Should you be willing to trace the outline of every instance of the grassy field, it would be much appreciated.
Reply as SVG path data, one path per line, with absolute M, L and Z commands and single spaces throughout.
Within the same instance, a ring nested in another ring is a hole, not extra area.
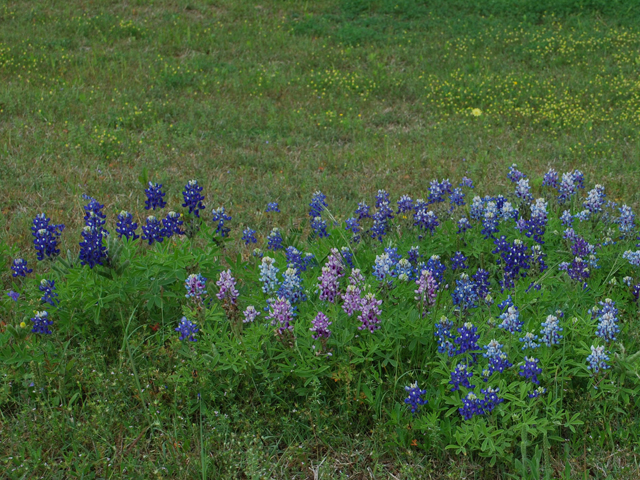
M 268 201 L 280 202 L 282 225 L 308 229 L 308 202 L 313 191 L 322 190 L 335 217 L 345 219 L 359 200 L 370 202 L 380 187 L 396 198 L 400 195 L 424 196 L 431 179 L 470 176 L 488 193 L 500 192 L 509 182 L 504 173 L 513 162 L 536 179 L 551 167 L 561 171 L 581 168 L 588 184 L 605 183 L 609 197 L 638 209 L 640 202 L 640 5 L 636 0 L 431 0 L 205 1 L 12 1 L 0 0 L 0 244 L 35 263 L 29 230 L 34 215 L 45 210 L 55 223 L 67 224 L 62 250 L 77 248 L 85 193 L 104 203 L 110 218 L 125 208 L 139 220 L 145 218 L 143 186 L 149 180 L 164 183 L 172 205 L 180 203 L 182 185 L 194 177 L 203 185 L 208 209 L 223 205 L 233 217 L 232 233 L 236 238 L 247 224 L 264 240 L 273 219 L 263 213 Z M 455 457 L 432 458 L 421 453 L 388 448 L 384 432 L 332 433 L 334 450 L 290 442 L 284 451 L 268 431 L 274 425 L 265 420 L 262 440 L 231 425 L 260 423 L 239 410 L 228 417 L 226 431 L 211 434 L 223 449 L 215 461 L 220 472 L 239 462 L 246 479 L 271 474 L 279 478 L 445 478 L 507 478 L 501 470 L 486 473 L 484 463 Z M 200 426 L 189 421 L 174 427 L 171 439 L 183 439 L 165 452 L 155 451 L 138 427 L 123 431 L 100 418 L 126 414 L 132 405 L 123 397 L 120 411 L 110 411 L 94 400 L 83 405 L 83 420 L 67 430 L 72 420 L 61 410 L 51 410 L 47 425 L 29 418 L 9 422 L 3 411 L 0 421 L 0 438 L 9 423 L 12 429 L 11 456 L 0 456 L 11 478 L 30 478 L 16 463 L 40 462 L 48 452 L 30 447 L 30 438 L 44 438 L 67 445 L 66 456 L 53 470 L 91 479 L 97 463 L 114 479 L 128 468 L 138 473 L 146 458 L 171 457 L 175 469 L 167 473 L 151 466 L 139 474 L 146 478 L 189 478 Z M 585 478 L 639 478 L 635 451 L 587 444 L 581 456 L 572 455 L 573 469 Z M 135 383 L 125 358 L 114 374 L 89 344 L 77 356 L 78 380 L 88 391 L 102 389 L 117 400 Z M 116 455 L 75 444 L 71 437 L 50 432 L 56 425 L 74 438 L 104 438 Z M 0 272 L 3 291 L 11 286 L 10 256 Z M 287 416 L 282 424 L 295 430 L 296 416 Z M 317 474 L 321 458 L 327 459 L 325 474 Z

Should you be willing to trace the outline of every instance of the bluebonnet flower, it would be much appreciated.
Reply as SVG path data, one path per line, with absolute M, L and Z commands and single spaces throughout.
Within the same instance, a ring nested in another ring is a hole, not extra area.
M 482 220 L 483 228 L 481 232 L 485 239 L 492 237 L 494 233 L 498 232 L 498 224 L 499 222 L 498 211 L 496 203 L 492 201 L 488 201 L 484 209 Z
M 604 204 L 605 199 L 604 186 L 600 185 L 595 185 L 595 187 L 591 190 L 588 193 L 587 199 L 583 203 L 584 209 L 592 214 L 602 212 L 602 208 Z
M 461 416 L 466 420 L 470 420 L 476 415 L 480 415 L 484 414 L 483 402 L 472 392 L 469 392 L 462 400 L 463 406 L 458 409 Z
M 541 328 L 542 341 L 545 345 L 549 347 L 553 345 L 558 345 L 563 336 L 558 333 L 564 330 L 560 326 L 558 317 L 553 315 L 548 315 L 545 322 L 541 324 L 542 330 Z
M 481 197 L 475 196 L 473 199 L 472 204 L 470 210 L 470 214 L 471 218 L 478 221 L 483 219 L 484 215 L 485 203 Z
M 10 298 L 16 302 L 17 302 L 20 296 L 20 294 L 12 290 L 7 293 L 7 294 Z
M 463 326 L 457 329 L 459 336 L 455 338 L 455 342 L 458 346 L 455 354 L 463 354 L 467 352 L 472 352 L 480 350 L 480 348 L 477 343 L 479 336 L 476 332 L 478 328 L 469 322 L 465 322 Z
M 377 209 L 384 205 L 390 203 L 390 198 L 389 193 L 385 190 L 379 189 L 376 195 L 376 201 L 375 205 Z
M 146 225 L 142 225 L 142 233 L 143 231 L 142 239 L 148 241 L 149 245 L 151 245 L 155 242 L 161 243 L 164 239 L 165 234 L 165 230 L 160 221 L 154 216 L 148 216 Z
M 123 210 L 118 215 L 118 221 L 116 227 L 116 232 L 120 238 L 124 237 L 131 240 L 135 240 L 140 237 L 136 233 L 138 225 L 136 222 L 133 222 L 133 218 L 131 213 Z
M 469 267 L 468 266 L 465 262 L 469 259 L 461 253 L 463 252 L 457 251 L 451 259 L 452 263 L 451 267 L 453 271 L 460 269 L 466 269 Z
M 584 189 L 584 175 L 581 171 L 576 169 L 571 174 L 573 181 L 576 187 L 577 188 Z
M 521 332 L 524 322 L 520 320 L 519 311 L 518 307 L 512 305 L 508 307 L 506 311 L 498 317 L 503 321 L 497 326 L 512 334 L 516 332 Z
M 277 278 L 277 274 L 279 270 L 275 265 L 275 260 L 272 258 L 267 256 L 262 258 L 261 264 L 259 268 L 260 270 L 260 280 L 262 284 L 262 290 L 266 295 L 271 295 L 277 291 L 279 287 L 279 282 Z
M 475 291 L 478 298 L 483 300 L 488 303 L 492 303 L 488 299 L 490 293 L 490 289 L 489 272 L 483 269 L 479 268 L 476 272 L 472 277 L 472 279 L 475 285 Z
M 395 265 L 388 253 L 384 253 L 376 256 L 373 273 L 376 278 L 380 281 L 383 281 L 387 276 L 391 276 Z
M 570 278 L 575 281 L 583 282 L 583 288 L 587 288 L 587 280 L 590 276 L 590 272 L 589 265 L 580 257 L 575 257 L 573 261 L 569 264 L 568 262 L 563 262 L 558 265 L 558 270 L 566 271 Z
M 345 264 L 352 268 L 354 267 L 353 260 L 353 252 L 348 248 L 350 247 L 343 246 L 340 251 Z
M 434 212 L 430 210 L 426 211 L 426 205 L 421 204 L 419 208 L 414 212 L 414 225 L 417 226 L 425 231 L 429 231 L 432 236 L 435 232 L 435 230 L 440 224 L 439 220 Z
M 615 221 L 619 224 L 619 229 L 622 235 L 626 235 L 634 231 L 636 227 L 635 224 L 635 215 L 633 211 L 630 207 L 623 203 L 623 206 L 619 208 L 620 214 L 619 218 Z
M 325 265 L 322 269 L 321 274 L 318 278 L 319 283 L 317 285 L 320 292 L 319 298 L 324 301 L 335 302 L 336 296 L 338 295 L 339 285 L 339 280 L 344 274 L 344 265 L 340 254 L 338 250 L 333 247 Z
M 609 361 L 609 357 L 605 351 L 605 346 L 600 346 L 596 347 L 592 345 L 591 348 L 591 353 L 586 359 L 589 364 L 588 369 L 592 371 L 595 376 L 602 370 L 607 369 L 611 367 L 605 362 Z
M 445 201 L 444 195 L 452 193 L 452 186 L 451 182 L 447 179 L 443 179 L 440 183 L 436 180 L 431 181 L 430 186 L 429 192 L 428 199 L 429 204 L 437 203 Z
M 463 234 L 472 227 L 469 221 L 466 217 L 462 217 L 458 220 L 457 224 L 458 228 L 457 234 Z
M 591 310 L 592 318 L 598 318 L 598 327 L 596 333 L 596 335 L 602 338 L 606 342 L 615 341 L 617 335 L 620 331 L 618 324 L 618 310 L 615 306 L 615 302 L 608 298 L 603 301 L 599 302 L 601 308 L 595 307 Z
M 499 210 L 499 220 L 503 222 L 510 220 L 516 219 L 520 213 L 513 206 L 511 202 L 506 201 L 502 203 L 502 207 Z
M 321 216 L 324 210 L 328 205 L 325 200 L 326 200 L 326 195 L 319 191 L 316 191 L 312 197 L 311 203 L 309 204 L 310 208 L 309 215 L 313 221 L 317 217 Z
M 212 220 L 216 227 L 216 233 L 220 233 L 222 237 L 226 237 L 230 233 L 230 228 L 225 227 L 225 222 L 232 220 L 232 217 L 226 214 L 225 206 L 224 208 L 223 206 L 212 210 Z
M 485 383 L 494 372 L 499 372 L 501 373 L 512 366 L 512 364 L 508 359 L 507 355 L 502 350 L 503 346 L 497 340 L 493 339 L 484 347 L 487 351 L 482 355 L 489 360 L 488 368 L 483 373 L 483 379 Z
M 312 321 L 312 326 L 309 331 L 314 332 L 312 336 L 313 339 L 317 340 L 321 338 L 329 338 L 331 334 L 329 327 L 332 323 L 328 318 L 323 312 L 319 312 L 316 316 Z
M 459 363 L 451 373 L 451 379 L 448 383 L 452 386 L 450 391 L 458 391 L 460 386 L 462 386 L 468 389 L 472 389 L 475 388 L 475 385 L 470 385 L 469 378 L 473 377 L 473 373 L 469 371 L 466 364 Z
M 560 218 L 562 222 L 563 225 L 566 226 L 570 227 L 572 226 L 574 221 L 574 217 L 573 216 L 569 210 L 564 210 L 563 213 Z
M 515 192 L 515 196 L 525 202 L 530 202 L 533 198 L 531 191 L 528 179 L 522 178 L 517 182 Z
M 413 200 L 407 195 L 402 195 L 400 199 L 397 202 L 398 209 L 396 213 L 400 214 L 401 213 L 405 213 L 411 211 L 413 211 Z
M 196 342 L 195 334 L 199 332 L 197 325 L 189 320 L 183 316 L 180 321 L 179 326 L 174 330 L 180 333 L 180 340 L 182 341 L 186 340 Z
M 243 323 L 250 323 L 254 322 L 256 318 L 260 315 L 260 312 L 253 306 L 251 305 L 247 307 L 243 313 L 244 318 Z
M 402 259 L 399 260 L 395 267 L 393 274 L 401 281 L 407 281 L 411 279 L 413 275 L 413 268 L 411 264 L 408 259 Z
M 277 335 L 282 335 L 288 332 L 293 332 L 294 326 L 291 324 L 294 318 L 294 310 L 289 300 L 280 297 L 269 304 L 269 313 L 266 317 L 267 320 L 271 320 L 271 325 L 278 327 L 276 331 Z
M 624 278 L 623 276 L 623 282 L 626 286 L 631 287 L 633 283 L 633 278 L 629 276 L 625 276 Z
M 530 393 L 528 395 L 529 398 L 536 398 L 547 393 L 547 389 L 544 387 L 539 387 L 535 389 Z
M 514 163 L 509 167 L 509 171 L 507 175 L 507 176 L 512 183 L 517 183 L 521 180 L 526 178 L 525 174 L 518 170 L 517 166 L 518 165 Z
M 285 251 L 286 258 L 287 260 L 287 264 L 291 265 L 299 272 L 305 271 L 313 265 L 315 261 L 315 257 L 312 253 L 307 253 L 303 255 L 298 249 L 293 246 L 289 246 Z
M 456 280 L 456 287 L 451 295 L 452 295 L 453 303 L 457 308 L 465 310 L 472 308 L 476 308 L 478 300 L 475 283 L 470 280 L 467 274 L 464 273 L 460 275 L 460 279 Z
M 525 357 L 525 364 L 520 366 L 519 376 L 521 376 L 529 380 L 533 383 L 538 385 L 539 381 L 537 377 L 543 371 L 539 366 L 539 359 L 531 357 Z
M 363 202 L 359 202 L 357 208 L 354 213 L 358 216 L 358 220 L 361 220 L 365 218 L 371 218 L 370 209 L 370 208 L 367 204 Z
M 523 337 L 518 340 L 523 343 L 524 343 L 522 350 L 529 349 L 535 349 L 539 347 L 539 344 L 535 342 L 538 340 L 538 336 L 536 335 L 532 332 L 527 332 Z
M 145 209 L 149 210 L 150 209 L 163 208 L 166 206 L 166 202 L 164 200 L 165 193 L 161 191 L 163 185 L 161 184 L 149 182 L 148 185 L 149 189 L 145 189 L 145 193 L 147 198 L 145 201 Z
M 520 239 L 516 239 L 510 244 L 503 235 L 493 241 L 497 248 L 491 252 L 495 254 L 500 254 L 497 264 L 503 266 L 503 279 L 500 283 L 503 291 L 514 287 L 514 281 L 521 277 L 526 277 L 528 271 L 531 267 L 532 255 L 528 253 L 528 248 Z
M 461 187 L 465 187 L 473 189 L 474 188 L 473 181 L 467 177 L 465 176 L 464 176 L 461 181 L 459 185 Z
M 426 394 L 426 390 L 421 390 L 418 386 L 417 381 L 412 384 L 404 387 L 406 392 L 408 392 L 408 397 L 404 401 L 411 409 L 411 413 L 415 415 L 421 405 L 428 403 L 429 402 L 421 397 Z
M 558 172 L 554 169 L 550 168 L 548 172 L 544 175 L 543 180 L 543 186 L 549 186 L 556 189 L 558 188 L 559 176 Z
M 326 229 L 327 227 L 326 221 L 319 216 L 316 216 L 311 222 L 311 226 L 314 231 L 314 234 L 320 238 L 324 238 L 330 236 Z
M 371 333 L 380 328 L 380 321 L 379 315 L 382 313 L 379 307 L 382 303 L 382 300 L 376 300 L 374 293 L 368 293 L 362 298 L 360 306 L 361 315 L 358 316 L 358 320 L 363 324 L 358 327 L 359 330 L 368 329 Z
M 307 300 L 304 291 L 298 271 L 294 268 L 288 268 L 283 274 L 283 280 L 276 296 L 288 299 L 293 304 Z
M 357 218 L 348 218 L 345 223 L 345 230 L 350 231 L 354 234 L 353 235 L 351 240 L 355 243 L 359 243 L 361 238 L 359 234 L 361 230 L 361 226 Z
M 547 215 L 547 202 L 542 198 L 540 198 L 532 205 L 530 219 L 526 223 L 526 229 L 524 232 L 527 237 L 532 237 L 538 244 L 545 244 L 542 238 L 545 232 L 548 218 Z
M 276 212 L 280 213 L 280 211 L 279 206 L 277 202 L 269 202 L 267 205 L 266 212 Z
M 30 318 L 34 325 L 31 331 L 32 333 L 45 334 L 53 334 L 49 328 L 53 323 L 53 321 L 49 319 L 49 315 L 47 311 L 36 311 L 34 317 Z
M 59 295 L 55 292 L 55 281 L 51 280 L 42 279 L 39 286 L 39 290 L 44 293 L 41 299 L 41 303 L 47 303 L 53 306 L 55 306 L 57 303 L 56 297 Z
M 437 288 L 438 286 L 430 270 L 424 269 L 420 271 L 420 275 L 416 281 L 417 289 L 413 292 L 416 294 L 415 299 L 417 301 L 423 306 L 429 306 L 434 305 L 437 294 Z
M 101 228 L 106 222 L 106 215 L 102 211 L 104 205 L 99 203 L 98 201 L 91 197 L 85 195 L 84 198 L 90 201 L 84 208 L 85 212 L 84 220 L 86 226 L 93 228 Z
M 285 248 L 282 245 L 283 239 L 279 229 L 274 227 L 270 233 L 267 238 L 268 242 L 267 249 L 275 251 Z
M 185 281 L 185 287 L 187 291 L 186 298 L 193 298 L 195 301 L 200 302 L 202 301 L 202 297 L 207 294 L 206 287 L 206 283 L 207 279 L 200 274 L 190 274 Z
M 362 301 L 360 288 L 355 284 L 351 284 L 347 286 L 345 293 L 341 295 L 344 301 L 344 302 L 342 307 L 346 314 L 350 316 L 355 312 L 360 310 Z
M 255 236 L 256 232 L 257 231 L 252 229 L 248 227 L 243 230 L 243 235 L 241 239 L 245 242 L 245 245 L 249 245 L 251 243 L 257 243 L 257 240 Z
M 239 293 L 235 287 L 236 281 L 233 277 L 230 269 L 225 270 L 220 273 L 219 280 L 215 283 L 219 287 L 219 291 L 216 295 L 217 298 L 222 301 L 228 301 L 232 305 L 236 305 L 237 300 Z
M 193 213 L 197 217 L 199 217 L 199 211 L 205 209 L 205 205 L 203 203 L 204 197 L 201 193 L 204 187 L 199 186 L 197 180 L 190 180 L 186 185 L 184 191 L 182 192 L 184 200 L 182 206 L 189 209 L 189 214 Z
M 419 246 L 411 246 L 408 252 L 407 257 L 408 260 L 413 267 L 416 268 L 421 257 L 421 255 L 419 251 Z
M 163 227 L 163 232 L 168 239 L 174 235 L 184 235 L 185 232 L 180 228 L 183 224 L 182 215 L 171 210 L 167 215 L 162 221 Z
M 371 228 L 371 237 L 378 239 L 381 243 L 383 238 L 386 234 L 389 227 L 390 220 L 394 218 L 393 210 L 392 210 L 388 201 L 381 201 L 389 196 L 383 191 L 379 191 L 379 193 L 376 197 L 376 204 L 377 210 L 373 217 L 373 224 Z M 384 192 L 386 195 L 381 196 L 380 192 Z
M 452 210 L 457 206 L 461 206 L 465 205 L 465 203 L 464 199 L 465 195 L 464 194 L 460 188 L 454 188 L 450 196 L 450 202 L 451 210 Z
M 622 257 L 627 260 L 632 265 L 637 267 L 640 266 L 640 250 L 636 251 L 632 251 L 628 250 L 623 253 Z
M 45 257 L 50 258 L 58 255 L 60 251 L 58 247 L 59 243 L 59 239 L 65 227 L 64 225 L 54 225 L 50 224 L 51 219 L 46 217 L 44 213 L 41 213 L 34 218 L 31 230 L 34 237 L 34 245 L 38 260 L 42 261 Z
M 573 196 L 577 191 L 579 187 L 576 183 L 576 179 L 580 178 L 573 174 L 576 172 L 568 172 L 563 174 L 560 184 L 558 187 L 558 199 L 559 203 L 563 204 Z
M 451 331 L 454 326 L 453 322 L 443 315 L 438 322 L 434 324 L 435 329 L 434 334 L 438 341 L 438 352 L 442 354 L 446 353 L 450 357 L 455 355 L 456 351 L 455 346 L 452 342 L 454 336 Z
M 490 413 L 494 410 L 497 405 L 504 402 L 504 398 L 498 396 L 499 392 L 499 388 L 493 388 L 490 386 L 485 389 L 481 389 L 481 392 L 485 397 L 481 405 L 482 405 L 483 413 L 486 414 Z
M 107 261 L 108 259 L 107 249 L 103 241 L 104 237 L 108 235 L 108 232 L 100 227 L 95 227 L 85 226 L 81 234 L 84 240 L 79 244 L 80 248 L 79 257 L 82 265 L 87 265 L 91 268 L 97 265 L 103 265 L 103 262 Z
M 263 256 L 263 251 L 259 248 L 254 248 L 252 252 L 252 256 L 259 258 L 262 258 Z
M 18 259 L 14 259 L 11 269 L 13 270 L 12 277 L 27 277 L 25 276 L 34 270 L 28 268 L 27 261 L 21 258 L 16 258 Z
M 432 255 L 429 259 L 426 264 L 426 269 L 429 270 L 438 284 L 439 285 L 443 285 L 444 276 L 444 272 L 447 268 L 440 260 L 440 255 Z

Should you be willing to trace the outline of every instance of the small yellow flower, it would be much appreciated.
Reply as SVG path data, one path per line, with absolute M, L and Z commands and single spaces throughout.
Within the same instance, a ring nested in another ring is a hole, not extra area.
M 20 323 L 20 327 L 22 328 L 26 328 L 26 326 L 27 326 L 25 322 L 24 321 Z
M 473 108 L 471 112 L 473 116 L 475 116 L 477 117 L 482 115 L 482 111 L 478 108 Z

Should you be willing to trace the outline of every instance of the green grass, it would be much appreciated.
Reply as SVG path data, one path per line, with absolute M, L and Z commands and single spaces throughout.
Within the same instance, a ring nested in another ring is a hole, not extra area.
M 392 195 L 424 196 L 431 178 L 470 176 L 489 193 L 506 186 L 505 167 L 515 162 L 533 178 L 553 167 L 560 171 L 581 168 L 590 183 L 604 183 L 609 197 L 640 207 L 640 6 L 637 1 L 573 0 L 412 1 L 408 0 L 282 1 L 121 1 L 0 1 L 0 242 L 35 262 L 28 232 L 33 215 L 42 211 L 67 227 L 64 248 L 78 249 L 71 232 L 79 233 L 84 193 L 97 198 L 112 215 L 124 208 L 144 219 L 142 179 L 165 183 L 170 204 L 179 205 L 181 186 L 194 177 L 205 187 L 207 207 L 225 205 L 233 218 L 234 234 L 247 224 L 266 236 L 270 224 L 263 212 L 268 201 L 280 201 L 283 225 L 307 228 L 306 206 L 313 191 L 323 190 L 336 217 L 345 218 L 358 200 L 370 199 L 379 187 Z M 147 435 L 147 426 L 108 422 L 107 417 L 131 418 L 145 410 L 121 393 L 135 388 L 133 365 L 152 376 L 153 368 L 145 368 L 145 345 L 139 345 L 133 358 L 124 356 L 116 373 L 88 346 L 70 365 L 58 364 L 32 374 L 82 383 L 86 395 L 42 417 L 11 419 L 11 412 L 1 412 L 0 438 L 13 431 L 0 456 L 9 470 L 15 457 L 27 465 L 39 458 L 67 457 L 50 469 L 87 478 L 99 471 L 107 477 L 128 468 L 145 478 L 190 476 L 194 462 L 200 463 L 198 411 L 184 413 L 188 420 L 161 435 Z M 469 461 L 423 458 L 384 446 L 384 431 L 343 435 L 338 421 L 328 427 L 334 450 L 322 450 L 310 438 L 279 438 L 281 422 L 295 431 L 295 416 L 257 419 L 238 409 L 209 441 L 223 452 L 215 459 L 217 471 L 253 472 L 267 471 L 277 478 L 313 476 L 312 470 L 324 459 L 318 478 L 339 478 L 340 470 L 346 475 L 409 478 L 468 478 L 482 475 L 484 465 Z M 637 478 L 637 460 L 632 446 L 620 453 L 593 445 L 593 451 L 571 452 L 575 473 L 598 476 L 604 468 L 615 478 Z M 106 412 L 96 393 L 112 395 L 119 410 Z M 170 458 L 171 472 L 154 471 L 158 457 Z M 10 285 L 9 262 L 0 271 L 4 288 Z M 231 428 L 239 422 L 253 422 L 252 428 Z M 261 431 L 262 439 L 236 432 Z

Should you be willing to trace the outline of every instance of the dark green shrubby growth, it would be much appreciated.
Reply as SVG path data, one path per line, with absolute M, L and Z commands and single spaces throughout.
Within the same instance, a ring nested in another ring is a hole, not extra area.
M 233 247 L 223 223 L 232 219 L 219 207 L 208 222 L 197 191 L 199 215 L 171 215 L 154 227 L 154 243 L 136 236 L 137 225 L 127 211 L 118 215 L 117 235 L 100 233 L 100 258 L 85 248 L 80 258 L 95 259 L 83 266 L 72 251 L 39 264 L 34 275 L 19 277 L 1 305 L 7 321 L 0 334 L 0 357 L 6 368 L 0 392 L 0 407 L 5 416 L 25 416 L 24 404 L 39 409 L 79 406 L 116 415 L 105 429 L 111 435 L 127 422 L 143 426 L 144 439 L 153 448 L 167 448 L 167 438 L 198 438 L 201 463 L 193 469 L 221 474 L 234 470 L 219 453 L 228 435 L 275 434 L 279 450 L 312 436 L 315 446 L 332 446 L 338 430 L 348 435 L 372 434 L 385 440 L 387 450 L 418 448 L 440 459 L 450 452 L 479 457 L 522 473 L 552 475 L 551 461 L 578 447 L 586 434 L 607 447 L 637 439 L 633 424 L 637 407 L 639 342 L 634 328 L 640 279 L 636 270 L 640 253 L 633 252 L 637 231 L 632 209 L 608 202 L 602 185 L 582 195 L 584 180 L 581 172 L 549 173 L 535 190 L 515 164 L 507 173 L 514 189 L 496 197 L 474 197 L 473 183 L 465 177 L 456 188 L 449 180 L 433 181 L 425 200 L 404 196 L 394 205 L 385 191 L 379 191 L 370 207 L 361 201 L 353 217 L 340 223 L 330 213 L 330 201 L 317 191 L 310 202 L 309 223 L 314 232 L 306 243 L 284 233 L 275 242 L 273 232 L 260 232 L 264 250 L 252 250 L 255 231 L 245 227 L 244 245 Z M 87 207 L 85 239 L 110 227 L 94 199 Z M 88 365 L 97 365 L 101 380 L 89 379 Z M 176 439 L 172 449 L 177 456 L 194 447 L 179 447 Z M 65 447 L 57 445 L 53 457 L 63 455 Z M 241 253 L 234 259 L 227 253 L 234 248 Z M 189 239 L 179 228 L 188 225 Z

